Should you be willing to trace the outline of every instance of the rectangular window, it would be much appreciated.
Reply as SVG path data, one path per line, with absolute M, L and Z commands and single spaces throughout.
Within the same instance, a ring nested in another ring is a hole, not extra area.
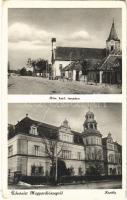
M 77 152 L 77 159 L 80 160 L 81 160 L 81 152 Z
M 36 166 L 31 166 L 31 175 L 39 175 L 43 176 L 44 174 L 44 170 L 43 166 L 38 166 L 40 167 Z
M 71 159 L 71 151 L 65 150 L 63 150 L 62 153 L 62 158 L 67 159 Z
M 12 145 L 8 147 L 8 156 L 12 156 L 13 154 L 13 145 Z
M 39 156 L 39 146 L 35 145 L 34 148 L 36 157 L 37 156 Z

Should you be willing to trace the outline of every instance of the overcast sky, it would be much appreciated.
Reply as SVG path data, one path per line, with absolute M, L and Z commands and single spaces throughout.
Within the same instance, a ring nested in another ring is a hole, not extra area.
M 83 125 L 85 117 L 85 115 L 88 110 L 89 105 L 90 105 L 90 109 L 95 115 L 95 120 L 97 121 L 98 125 L 98 130 L 100 130 L 103 136 L 105 138 L 110 131 L 115 141 L 121 143 L 122 127 L 121 121 L 122 119 L 122 108 L 121 104 L 110 103 L 106 104 L 94 103 L 87 104 L 89 103 L 67 104 L 43 104 L 26 104 L 16 103 L 14 104 L 9 104 L 8 109 L 8 123 L 13 124 L 15 124 L 22 119 L 28 114 L 30 118 L 38 121 L 43 122 L 57 126 L 60 126 L 63 121 L 65 118 L 69 121 L 70 127 L 74 130 L 82 132 L 83 130 Z
M 106 43 L 105 42 L 109 34 L 111 27 L 112 22 L 114 17 L 117 33 L 119 38 L 121 39 L 121 9 L 115 8 L 101 8 L 87 9 L 89 8 L 81 9 L 71 9 L 69 8 L 65 9 L 61 8 L 55 9 L 51 8 L 43 9 L 39 8 L 35 9 L 35 8 L 23 9 L 19 8 L 10 8 L 8 13 L 8 21 L 9 25 L 8 29 L 9 49 L 9 60 L 12 68 L 14 69 L 23 67 L 26 63 L 27 57 L 34 58 L 42 58 L 46 59 L 51 60 L 51 38 L 55 36 L 57 41 L 56 46 L 66 46 L 98 48 L 105 48 Z

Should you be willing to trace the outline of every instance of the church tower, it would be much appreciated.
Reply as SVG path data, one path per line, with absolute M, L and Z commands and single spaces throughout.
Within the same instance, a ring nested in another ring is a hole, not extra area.
M 106 47 L 107 55 L 112 54 L 119 54 L 120 52 L 120 38 L 119 40 L 115 27 L 114 19 L 113 21 L 110 32 L 108 39 L 106 41 Z
M 102 137 L 101 133 L 98 131 L 97 127 L 97 123 L 95 119 L 94 118 L 94 113 L 89 110 L 86 114 L 85 116 L 85 120 L 83 125 L 84 129 L 83 133 L 83 140 L 85 151 L 86 160 L 85 158 L 86 172 L 86 174 L 91 175 L 100 175 L 104 174 L 104 169 L 103 154 Z

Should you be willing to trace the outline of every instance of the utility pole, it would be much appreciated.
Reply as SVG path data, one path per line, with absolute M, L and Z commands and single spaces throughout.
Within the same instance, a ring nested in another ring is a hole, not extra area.
M 55 41 L 56 43 L 56 38 L 52 38 L 51 40 L 52 44 L 52 48 L 51 52 L 52 50 L 51 62 L 52 66 L 52 70 L 53 70 L 54 58 L 54 49 L 53 45 Z
M 56 143 L 56 165 L 55 178 L 55 182 L 57 185 L 57 141 Z
M 48 65 L 47 67 L 48 61 L 46 59 L 46 79 L 47 77 L 47 69 Z

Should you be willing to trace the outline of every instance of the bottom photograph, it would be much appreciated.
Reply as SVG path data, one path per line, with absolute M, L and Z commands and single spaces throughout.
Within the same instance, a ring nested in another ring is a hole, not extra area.
M 9 103 L 8 106 L 8 189 L 57 189 L 61 188 L 66 189 L 122 189 L 122 103 L 42 103 Z

